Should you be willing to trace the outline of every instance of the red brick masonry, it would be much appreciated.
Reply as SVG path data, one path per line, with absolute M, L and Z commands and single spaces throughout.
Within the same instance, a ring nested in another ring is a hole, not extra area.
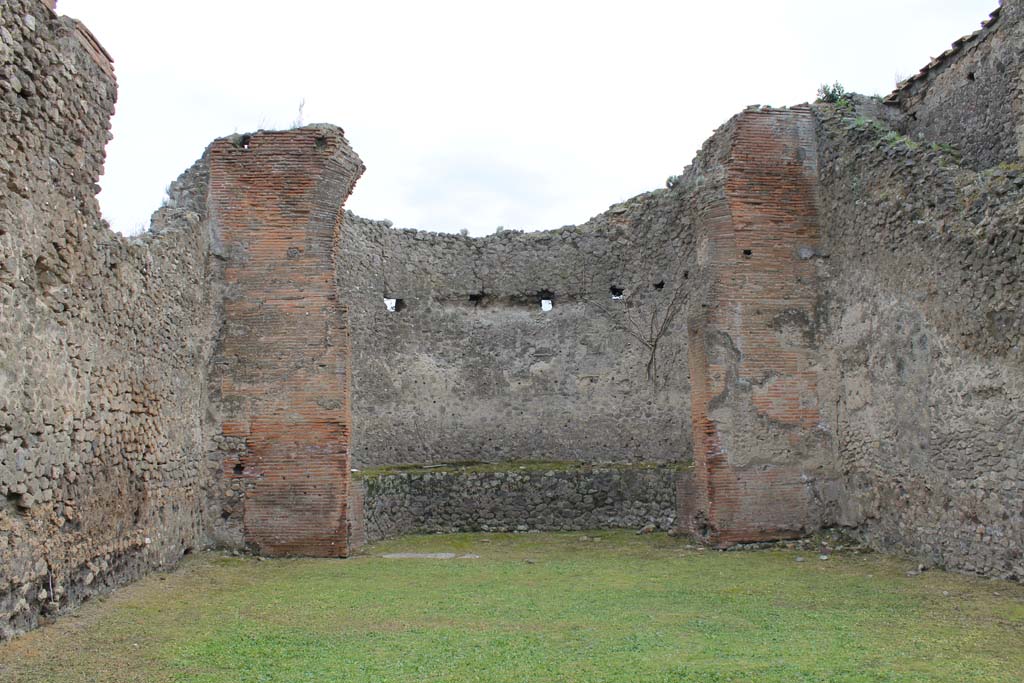
M 363 167 L 337 128 L 313 127 L 293 131 L 239 136 L 218 141 L 211 147 L 211 220 L 227 254 L 221 385 L 222 435 L 246 442 L 242 459 L 225 461 L 224 476 L 242 478 L 245 543 L 268 555 L 346 556 L 354 536 L 362 536 L 358 513 L 349 520 L 348 507 L 360 497 L 350 489 L 350 348 L 346 308 L 339 302 L 334 262 L 340 211 Z M 800 535 L 817 527 L 808 465 L 828 450 L 828 434 L 820 425 L 814 333 L 816 324 L 818 227 L 815 122 L 809 109 L 747 111 L 737 119 L 726 164 L 724 197 L 711 207 L 697 231 L 703 280 L 709 284 L 698 313 L 689 320 L 695 471 L 692 490 L 679 514 L 712 542 L 729 543 Z
M 726 167 L 725 198 L 710 211 L 699 231 L 705 243 L 702 267 L 711 287 L 700 313 L 690 321 L 690 357 L 696 493 L 696 530 L 718 544 L 796 536 L 816 527 L 805 463 L 815 458 L 828 443 L 819 414 L 813 340 L 818 280 L 813 256 L 819 245 L 815 120 L 808 107 L 785 110 L 747 111 L 738 118 Z
M 351 422 L 347 312 L 338 299 L 333 258 L 341 209 L 363 169 L 338 128 L 310 127 L 286 132 L 270 132 L 219 140 L 210 149 L 212 226 L 227 253 L 221 391 L 224 436 L 243 438 L 247 449 L 238 464 L 226 464 L 224 476 L 245 478 L 244 531 L 246 543 L 266 555 L 346 556 L 347 552 L 347 504 L 350 481 L 349 446 Z

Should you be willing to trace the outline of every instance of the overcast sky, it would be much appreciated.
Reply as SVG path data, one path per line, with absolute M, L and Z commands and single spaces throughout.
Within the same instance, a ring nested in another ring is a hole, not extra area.
M 99 202 L 114 229 L 129 233 L 148 223 L 166 188 L 216 137 L 263 128 L 289 128 L 301 116 L 305 123 L 328 122 L 340 125 L 368 168 L 347 206 L 364 217 L 393 220 L 396 226 L 487 234 L 497 228 L 545 229 L 583 222 L 616 202 L 663 185 L 667 176 L 680 173 L 715 127 L 749 104 L 792 105 L 812 99 L 819 84 L 838 80 L 853 91 L 883 95 L 986 18 L 998 0 L 782 0 L 579 2 L 555 0 L 514 2 L 423 0 L 412 2 L 178 0 L 154 3 L 135 0 L 58 0 L 58 12 L 84 20 L 115 59 L 119 97 Z

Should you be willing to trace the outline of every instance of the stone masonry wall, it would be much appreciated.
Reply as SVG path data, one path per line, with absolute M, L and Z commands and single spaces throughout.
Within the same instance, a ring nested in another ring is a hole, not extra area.
M 490 470 L 459 469 L 397 471 L 367 476 L 354 482 L 365 498 L 365 535 L 370 542 L 409 533 L 444 533 L 481 531 L 504 532 L 537 530 L 548 531 L 566 531 L 608 528 L 641 528 L 649 524 L 664 532 L 675 526 L 677 480 L 690 475 L 673 465 L 553 465 L 549 468 L 532 464 L 518 468 Z
M 908 551 L 954 569 L 1016 579 L 1024 577 L 1024 351 L 1024 170 L 1019 165 L 978 172 L 962 167 L 946 148 L 905 138 L 874 121 L 825 106 L 818 110 L 823 253 L 827 256 L 827 300 L 821 335 L 828 354 L 834 394 L 823 403 L 837 441 L 836 457 L 846 477 L 837 521 L 859 529 L 878 548 Z
M 821 366 L 817 341 L 819 284 L 817 263 L 820 258 L 816 187 L 817 175 L 814 119 L 808 106 L 784 110 L 752 108 L 718 132 L 720 193 L 698 222 L 698 277 L 704 286 L 701 296 L 690 300 L 690 366 L 693 377 L 692 410 L 697 501 L 690 527 L 716 544 L 803 535 L 825 522 L 821 496 L 836 474 L 830 469 L 831 436 L 820 412 L 819 387 Z
M 290 131 L 260 133 L 218 140 L 210 147 L 210 208 L 212 229 L 219 241 L 225 263 L 224 326 L 218 343 L 213 390 L 222 430 L 215 440 L 223 474 L 224 510 L 216 532 L 221 542 L 241 541 L 267 555 L 343 556 L 347 553 L 346 514 L 350 473 L 350 345 L 346 311 L 336 283 L 334 264 L 341 208 L 364 168 L 338 127 L 310 126 Z
M 356 467 L 409 463 L 554 459 L 593 462 L 676 462 L 690 459 L 690 434 L 684 418 L 690 408 L 684 314 L 690 290 L 689 265 L 693 259 L 691 200 L 698 190 L 692 184 L 640 195 L 581 226 L 536 233 L 504 232 L 480 239 L 389 228 L 388 224 L 347 215 L 343 225 L 338 265 L 340 288 L 349 305 L 353 342 L 353 456 Z M 385 298 L 399 299 L 398 311 L 386 311 Z M 541 311 L 541 299 L 551 299 L 553 310 Z
M 955 146 L 968 166 L 977 169 L 989 168 L 1001 162 L 1013 162 L 1024 156 L 1024 19 L 1024 0 L 1004 0 L 979 32 L 956 41 L 950 49 L 905 83 L 887 98 L 886 102 L 906 114 L 899 130 L 917 141 L 937 142 Z
M 6 0 L 0 8 L 0 431 L 0 639 L 36 624 L 40 615 L 58 613 L 95 593 L 136 578 L 150 568 L 171 565 L 187 550 L 201 544 L 208 471 L 203 434 L 206 372 L 212 342 L 213 314 L 205 212 L 206 160 L 202 160 L 174 183 L 148 234 L 130 240 L 111 232 L 100 216 L 95 197 L 116 93 L 111 65 L 78 23 L 59 17 L 37 0 Z

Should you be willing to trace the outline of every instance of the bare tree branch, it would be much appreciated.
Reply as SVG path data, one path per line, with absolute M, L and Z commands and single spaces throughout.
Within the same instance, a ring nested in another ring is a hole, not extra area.
M 629 283 L 621 289 L 624 307 L 613 309 L 592 296 L 593 292 L 601 290 L 594 288 L 592 278 L 585 276 L 581 278 L 580 299 L 584 304 L 600 313 L 616 327 L 640 343 L 648 351 L 645 372 L 647 379 L 653 383 L 657 381 L 657 354 L 660 341 L 669 333 L 676 318 L 685 305 L 687 292 L 683 286 L 684 277 L 677 277 L 674 272 L 670 278 L 664 281 L 672 288 L 668 291 L 650 292 L 646 290 L 653 285 L 639 276 L 636 282 Z M 640 264 L 639 272 L 646 274 L 650 269 L 645 255 L 641 253 L 636 262 Z

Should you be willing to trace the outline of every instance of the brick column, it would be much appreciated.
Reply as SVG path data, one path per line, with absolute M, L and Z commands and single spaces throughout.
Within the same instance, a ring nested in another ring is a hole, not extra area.
M 267 555 L 345 556 L 347 552 L 347 505 L 350 481 L 350 348 L 346 310 L 338 299 L 334 261 L 341 207 L 364 168 L 337 127 L 317 126 L 282 132 L 268 132 L 219 140 L 210 147 L 210 222 L 226 253 L 224 322 L 219 356 L 222 435 L 246 443 L 241 458 L 225 465 L 225 476 L 244 480 L 244 536 L 246 544 Z
M 828 432 L 820 425 L 815 336 L 818 295 L 816 264 L 819 230 L 816 200 L 817 174 L 815 119 L 808 107 L 785 110 L 751 110 L 738 117 L 726 166 L 724 197 L 697 228 L 702 275 L 709 284 L 701 301 L 695 303 L 689 323 L 696 500 L 691 525 L 711 542 L 724 544 L 799 536 L 819 526 L 819 514 L 813 503 L 813 471 L 830 456 Z

